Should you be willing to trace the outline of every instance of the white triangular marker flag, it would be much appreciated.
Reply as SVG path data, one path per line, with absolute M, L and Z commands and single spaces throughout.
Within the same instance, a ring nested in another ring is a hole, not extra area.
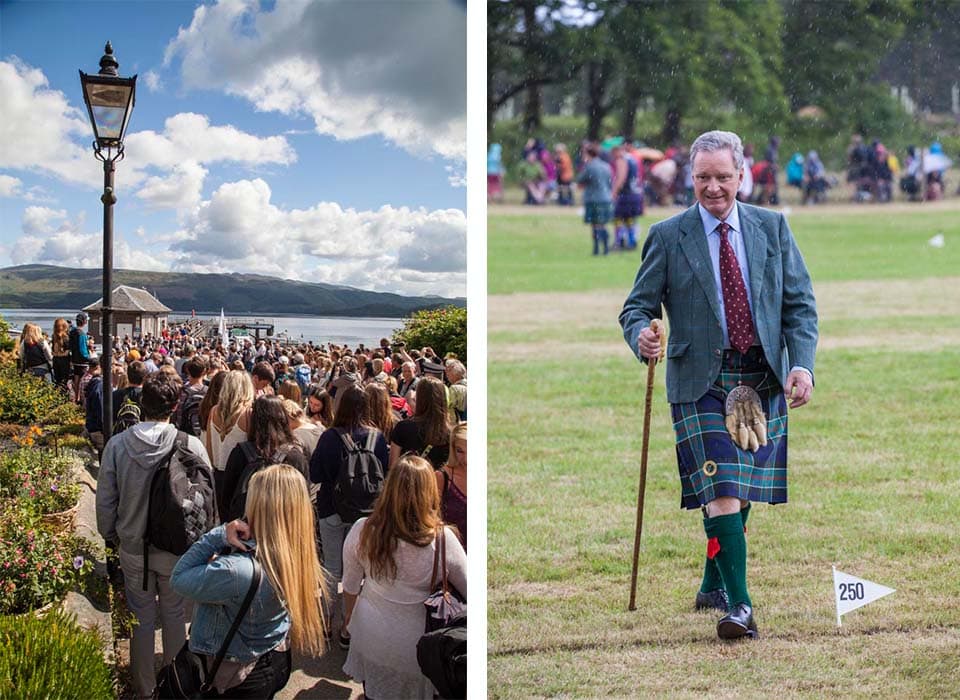
M 838 628 L 841 624 L 841 616 L 896 591 L 894 589 L 860 578 L 839 571 L 833 566 L 834 589 L 836 602 Z

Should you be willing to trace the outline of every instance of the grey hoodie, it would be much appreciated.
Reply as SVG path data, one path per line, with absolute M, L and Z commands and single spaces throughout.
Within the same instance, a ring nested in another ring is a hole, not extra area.
M 98 531 L 107 543 L 119 541 L 121 549 L 129 554 L 142 555 L 142 540 L 146 525 L 149 489 L 155 468 L 173 448 L 177 432 L 176 428 L 168 422 L 140 422 L 109 440 L 104 450 L 97 482 L 96 505 Z M 188 435 L 188 449 L 209 466 L 209 459 L 200 439 Z

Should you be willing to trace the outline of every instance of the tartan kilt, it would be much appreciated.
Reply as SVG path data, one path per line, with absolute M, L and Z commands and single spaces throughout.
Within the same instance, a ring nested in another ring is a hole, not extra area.
M 698 508 L 719 497 L 729 496 L 745 500 L 775 504 L 787 502 L 787 406 L 782 387 L 767 363 L 761 347 L 755 345 L 744 355 L 733 349 L 725 351 L 720 372 L 714 383 L 705 395 L 695 402 L 671 404 L 675 434 L 679 474 L 682 488 L 681 507 L 689 509 Z M 739 449 L 729 436 L 724 423 L 724 403 L 729 392 L 741 383 L 755 389 L 760 397 L 762 409 L 767 417 L 767 445 L 760 447 L 756 453 Z M 709 461 L 716 463 L 716 472 L 710 476 L 705 473 L 704 464 Z
M 609 222 L 612 217 L 613 204 L 609 201 L 604 201 L 600 202 L 588 202 L 584 204 L 584 224 L 604 225 Z
M 624 219 L 635 218 L 643 214 L 643 203 L 642 194 L 638 192 L 622 192 L 618 197 L 615 203 L 614 210 L 614 218 L 619 219 Z

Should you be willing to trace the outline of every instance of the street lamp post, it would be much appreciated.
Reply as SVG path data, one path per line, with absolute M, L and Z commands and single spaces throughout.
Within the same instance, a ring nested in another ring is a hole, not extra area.
M 102 354 L 100 359 L 102 371 L 102 416 L 104 441 L 108 440 L 113 433 L 112 389 L 113 320 L 112 299 L 113 233 L 113 206 L 117 201 L 114 191 L 115 163 L 124 157 L 123 139 L 135 101 L 136 74 L 131 78 L 120 78 L 118 72 L 119 64 L 114 56 L 111 44 L 107 41 L 98 74 L 89 75 L 80 70 L 81 87 L 95 136 L 93 146 L 96 158 L 104 163 L 104 189 L 101 199 L 104 206 L 103 229 L 103 291 L 101 317 Z

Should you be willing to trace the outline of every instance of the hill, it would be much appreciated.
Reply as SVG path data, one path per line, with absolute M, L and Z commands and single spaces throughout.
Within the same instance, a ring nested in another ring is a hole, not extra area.
M 452 299 L 434 296 L 407 297 L 396 294 L 366 291 L 343 286 L 287 280 L 255 274 L 208 274 L 156 272 L 116 269 L 113 273 L 114 287 L 121 284 L 148 289 L 163 303 L 175 311 L 219 312 L 222 307 L 234 314 L 281 314 L 364 317 L 405 317 L 417 310 L 440 308 L 448 305 L 465 306 L 465 298 Z M 98 300 L 102 295 L 102 277 L 100 269 L 76 269 L 45 265 L 23 265 L 0 269 L 0 308 L 81 308 Z

